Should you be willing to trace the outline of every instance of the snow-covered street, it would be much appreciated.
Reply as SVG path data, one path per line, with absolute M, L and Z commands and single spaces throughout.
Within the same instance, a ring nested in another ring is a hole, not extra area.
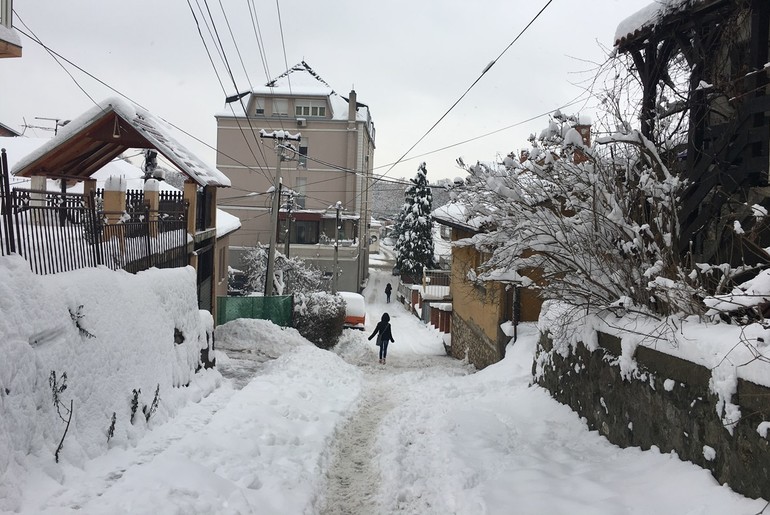
M 530 386 L 532 357 L 537 334 L 534 326 L 523 326 L 518 343 L 509 345 L 506 360 L 479 372 L 445 355 L 440 335 L 397 303 L 385 304 L 384 284 L 395 279 L 384 271 L 374 271 L 365 294 L 368 303 L 367 332 L 347 330 L 334 352 L 319 350 L 290 329 L 283 330 L 265 321 L 238 321 L 219 330 L 217 342 L 230 353 L 217 352 L 223 383 L 210 394 L 180 409 L 174 418 L 149 430 L 134 446 L 117 446 L 79 466 L 68 464 L 36 470 L 19 483 L 23 497 L 21 513 L 101 513 L 408 514 L 619 514 L 753 514 L 761 511 L 766 502 L 747 499 L 718 484 L 708 472 L 668 454 L 618 448 L 587 428 L 572 411 L 552 400 L 542 388 Z M 384 311 L 390 313 L 395 342 L 390 345 L 387 365 L 378 364 L 375 343 L 366 339 Z

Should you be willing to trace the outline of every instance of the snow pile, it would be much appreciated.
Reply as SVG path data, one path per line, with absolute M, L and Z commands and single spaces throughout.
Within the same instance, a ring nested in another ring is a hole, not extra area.
M 302 337 L 296 329 L 290 328 L 282 328 L 267 320 L 249 319 L 244 318 L 234 320 L 216 328 L 215 333 L 216 348 L 222 350 L 243 351 L 264 357 L 264 360 L 275 359 L 296 347 L 301 346 L 312 345 L 309 341 Z
M 133 445 L 151 428 L 169 419 L 189 398 L 198 398 L 213 389 L 222 377 L 215 371 L 193 374 L 199 363 L 201 347 L 206 347 L 206 329 L 198 312 L 194 269 L 151 270 L 134 275 L 105 268 L 91 268 L 49 276 L 32 275 L 27 262 L 17 256 L 0 258 L 0 337 L 0 455 L 0 509 L 15 510 L 19 505 L 25 470 L 39 470 L 60 481 L 68 464 L 78 467 L 111 447 Z M 66 429 L 57 467 L 54 458 Z

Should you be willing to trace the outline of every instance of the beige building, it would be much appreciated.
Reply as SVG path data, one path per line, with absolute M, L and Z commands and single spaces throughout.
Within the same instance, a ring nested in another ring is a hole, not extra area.
M 218 207 L 240 218 L 243 228 L 230 239 L 231 266 L 240 267 L 242 254 L 259 243 L 268 245 L 272 231 L 270 209 L 278 159 L 274 139 L 260 138 L 260 132 L 287 131 L 293 135 L 300 134 L 300 142 L 291 141 L 293 149 L 284 151 L 285 158 L 281 162 L 282 191 L 278 230 L 279 252 L 285 252 L 285 238 L 289 234 L 289 255 L 301 257 L 323 271 L 328 278 L 332 278 L 335 242 L 338 236 L 338 290 L 343 291 L 359 291 L 368 273 L 371 202 L 370 186 L 372 177 L 375 131 L 368 106 L 357 102 L 355 90 L 350 92 L 347 98 L 338 94 L 303 61 L 264 86 L 227 99 L 226 110 L 217 115 L 217 167 L 231 179 L 232 187 L 218 197 Z M 338 213 L 334 207 L 339 201 L 344 209 Z M 334 232 L 339 213 L 339 234 Z

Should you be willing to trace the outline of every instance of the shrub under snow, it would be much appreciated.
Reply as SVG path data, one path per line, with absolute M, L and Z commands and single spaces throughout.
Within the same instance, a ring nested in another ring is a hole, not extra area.
M 332 348 L 337 342 L 342 333 L 345 315 L 345 302 L 340 296 L 322 292 L 315 292 L 307 294 L 295 294 L 295 326 L 300 334 L 321 348 L 326 349 Z

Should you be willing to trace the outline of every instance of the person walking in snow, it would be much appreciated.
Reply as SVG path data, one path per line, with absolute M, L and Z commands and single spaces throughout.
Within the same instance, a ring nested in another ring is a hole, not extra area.
M 385 286 L 386 302 L 389 303 L 390 303 L 390 299 L 391 295 L 392 287 L 390 283 L 387 283 L 386 288 Z
M 370 340 L 379 333 L 377 344 L 380 348 L 379 355 L 379 361 L 382 365 L 386 363 L 387 348 L 389 343 L 394 341 L 392 336 L 391 327 L 389 322 L 390 318 L 388 313 L 383 313 L 381 320 L 377 325 L 373 333 L 367 338 Z

